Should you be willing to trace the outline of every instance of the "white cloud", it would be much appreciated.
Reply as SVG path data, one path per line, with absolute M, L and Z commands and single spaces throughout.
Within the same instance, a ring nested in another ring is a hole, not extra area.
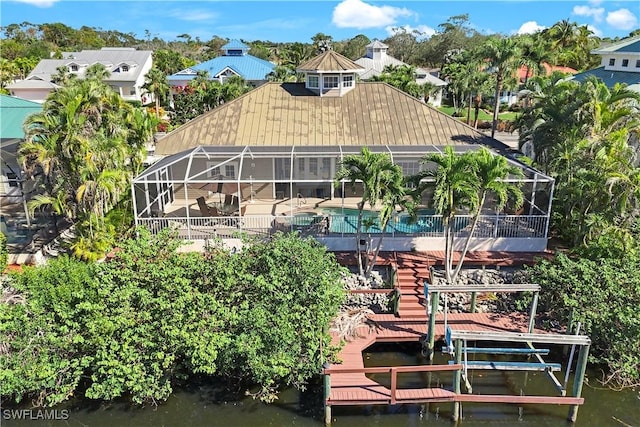
M 37 7 L 43 8 L 47 8 L 53 6 L 58 0 L 16 0 L 17 2 L 30 4 Z
M 426 25 L 419 25 L 415 27 L 408 25 L 404 25 L 399 27 L 397 26 L 387 26 L 385 29 L 390 37 L 397 33 L 403 30 L 411 34 L 416 31 L 422 35 L 415 37 L 418 39 L 424 39 L 428 38 L 432 36 L 437 32 L 432 28 Z
M 516 32 L 516 34 L 532 34 L 545 29 L 546 27 L 538 24 L 536 21 L 528 21 L 524 23 L 520 26 L 520 27 Z
M 594 6 L 597 6 L 601 4 L 602 2 L 602 0 L 590 0 L 589 3 L 590 4 Z
M 594 35 L 598 37 L 602 37 L 603 36 L 603 32 L 596 27 L 592 25 L 587 25 L 588 30 L 592 31 Z
M 194 10 L 182 9 L 176 9 L 169 13 L 174 18 L 185 21 L 209 21 L 215 19 L 218 15 L 214 12 L 209 11 L 193 9 Z
M 584 5 L 582 6 L 574 6 L 572 12 L 574 15 L 592 17 L 597 23 L 602 21 L 605 10 L 604 8 L 591 7 Z
M 626 8 L 607 13 L 606 22 L 610 25 L 614 27 L 618 30 L 629 30 L 634 28 L 638 25 L 638 20 L 636 16 Z
M 339 28 L 355 28 L 360 29 L 382 27 L 393 25 L 399 17 L 407 17 L 415 14 L 406 8 L 400 8 L 389 6 L 375 6 L 365 3 L 360 0 L 344 0 L 336 6 L 333 12 L 332 22 Z

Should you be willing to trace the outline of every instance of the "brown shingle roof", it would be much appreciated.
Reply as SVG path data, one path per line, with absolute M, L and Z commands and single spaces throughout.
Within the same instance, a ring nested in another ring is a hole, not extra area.
M 478 131 L 383 82 L 358 82 L 354 89 L 341 97 L 321 97 L 309 91 L 300 83 L 282 83 L 270 82 L 191 121 L 170 133 L 158 142 L 156 153 L 160 155 L 174 154 L 200 145 L 209 146 L 362 146 L 391 145 L 418 146 L 431 145 L 438 146 L 496 142 Z
M 363 67 L 340 54 L 332 50 L 327 50 L 321 54 L 298 66 L 296 70 L 298 72 L 342 72 L 349 71 L 353 72 L 363 70 Z

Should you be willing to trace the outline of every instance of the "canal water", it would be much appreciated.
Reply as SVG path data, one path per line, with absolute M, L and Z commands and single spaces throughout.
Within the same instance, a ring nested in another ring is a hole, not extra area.
M 122 402 L 104 403 L 81 401 L 58 406 L 53 414 L 58 420 L 8 419 L 5 407 L 0 415 L 0 427 L 22 426 L 149 427 L 198 427 L 202 426 L 245 427 L 278 426 L 320 427 L 324 425 L 322 403 L 322 386 L 320 382 L 312 384 L 304 394 L 294 390 L 283 391 L 276 403 L 264 404 L 238 393 L 239 397 L 230 397 L 229 391 L 210 382 L 201 382 L 175 391 L 168 401 L 156 407 L 137 408 Z M 463 420 L 457 425 L 465 427 L 510 426 L 554 427 L 558 426 L 595 427 L 640 427 L 640 389 L 617 392 L 601 388 L 597 380 L 597 373 L 592 371 L 582 392 L 586 403 L 579 408 L 577 423 L 573 424 L 566 421 L 568 408 L 564 406 L 534 405 L 463 404 Z M 451 426 L 451 403 L 434 403 L 427 405 L 413 405 L 342 407 L 333 407 L 333 426 L 354 427 Z M 477 371 L 469 374 L 474 391 L 480 393 L 527 394 L 554 394 L 549 381 L 543 373 L 501 372 Z M 379 346 L 364 352 L 365 366 L 384 366 L 426 364 L 426 360 L 414 346 Z M 399 387 L 451 385 L 450 373 L 435 373 L 430 376 L 426 373 L 400 375 Z M 382 383 L 389 380 L 383 375 L 374 378 Z M 564 382 L 564 373 L 555 373 L 560 382 Z M 443 355 L 437 355 L 437 363 L 446 362 Z M 33 409 L 29 417 L 37 419 L 38 413 Z

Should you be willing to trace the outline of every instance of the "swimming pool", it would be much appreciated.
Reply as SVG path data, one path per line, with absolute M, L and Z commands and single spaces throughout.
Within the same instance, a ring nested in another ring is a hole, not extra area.
M 385 233 L 402 233 L 406 234 L 427 233 L 439 233 L 443 231 L 442 218 L 440 215 L 435 215 L 435 210 L 431 209 L 419 209 L 417 219 L 413 221 L 408 214 L 400 214 L 393 218 L 386 226 Z M 321 214 L 330 216 L 330 232 L 351 234 L 356 233 L 358 217 L 358 209 L 352 208 L 323 208 Z M 363 213 L 363 222 L 365 223 L 361 228 L 361 232 L 373 234 L 381 233 L 379 219 L 379 211 L 364 210 Z M 369 221 L 373 222 L 370 227 L 364 225 Z

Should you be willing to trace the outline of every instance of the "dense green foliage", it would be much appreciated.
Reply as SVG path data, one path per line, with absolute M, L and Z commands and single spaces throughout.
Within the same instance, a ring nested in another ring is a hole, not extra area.
M 640 169 L 637 165 L 636 147 L 640 136 L 640 95 L 619 84 L 610 89 L 600 80 L 590 79 L 582 83 L 567 81 L 556 75 L 548 79 L 534 78 L 528 82 L 531 92 L 531 104 L 525 108 L 518 122 L 521 146 L 529 147 L 538 168 L 555 178 L 556 184 L 553 212 L 554 231 L 561 237 L 575 246 L 588 245 L 606 235 L 618 235 L 618 245 L 628 248 L 632 237 L 629 230 L 638 219 L 638 207 L 640 203 Z
M 137 403 L 163 401 L 170 395 L 175 383 L 195 375 L 215 375 L 229 378 L 249 388 L 256 387 L 254 395 L 265 400 L 276 398 L 278 387 L 292 385 L 302 389 L 309 379 L 320 372 L 323 362 L 333 358 L 336 349 L 330 345 L 328 326 L 344 298 L 341 269 L 330 254 L 314 240 L 303 240 L 292 234 L 280 234 L 267 242 L 254 242 L 235 255 L 220 249 L 212 249 L 205 254 L 176 252 L 179 243 L 166 233 L 154 237 L 142 230 L 138 239 L 122 241 L 112 259 L 100 264 L 87 264 L 65 257 L 51 260 L 45 267 L 27 267 L 24 273 L 14 275 L 11 282 L 21 297 L 0 305 L 0 355 L 2 396 L 18 401 L 28 396 L 38 405 L 54 405 L 75 394 L 95 399 L 128 398 Z
M 11 284 L 26 302 L 21 304 L 22 298 L 0 305 L 0 367 L 0 382 L 3 396 L 9 396 L 19 401 L 25 396 L 30 396 L 36 405 L 50 405 L 65 400 L 79 385 L 85 371 L 92 362 L 99 331 L 87 329 L 85 325 L 102 316 L 98 299 L 98 283 L 94 280 L 96 265 L 88 265 L 67 257 L 60 257 L 43 268 L 26 267 L 23 273 L 13 276 Z
M 95 70 L 84 79 L 72 79 L 62 88 L 52 93 L 43 105 L 43 111 L 27 117 L 24 125 L 26 141 L 19 148 L 20 160 L 27 176 L 35 180 L 38 192 L 29 202 L 29 207 L 32 212 L 38 209 L 47 211 L 56 217 L 64 217 L 77 224 L 78 239 L 74 244 L 74 252 L 78 257 L 88 260 L 100 259 L 113 244 L 116 233 L 105 220 L 106 214 L 129 193 L 131 179 L 142 170 L 145 152 L 144 145 L 151 135 L 154 119 L 146 110 L 132 107 L 107 85 L 102 82 L 101 76 L 105 71 L 103 67 Z
M 4 271 L 7 265 L 8 260 L 8 256 L 7 241 L 5 234 L 0 232 L 0 272 Z
M 640 258 L 630 254 L 613 258 L 603 258 L 596 261 L 583 258 L 571 258 L 559 252 L 553 261 L 542 261 L 530 270 L 532 282 L 542 285 L 540 308 L 548 312 L 551 317 L 566 322 L 580 322 L 583 328 L 580 332 L 589 335 L 592 341 L 590 361 L 604 368 L 604 382 L 612 386 L 640 386 L 640 315 L 636 304 L 640 299 Z

